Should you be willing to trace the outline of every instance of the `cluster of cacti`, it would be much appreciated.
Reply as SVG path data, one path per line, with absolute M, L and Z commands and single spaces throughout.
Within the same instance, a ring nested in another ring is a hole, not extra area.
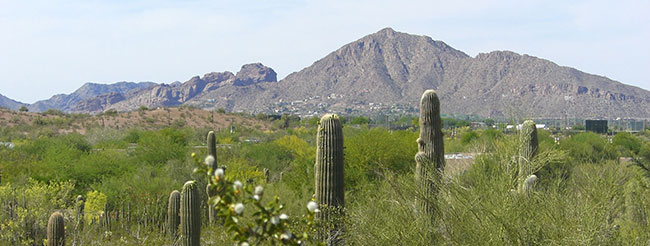
M 415 156 L 416 164 L 416 171 L 415 175 L 421 194 L 418 198 L 418 211 L 422 213 L 427 214 L 433 219 L 433 215 L 435 211 L 435 200 L 438 192 L 438 188 L 445 165 L 443 136 L 442 129 L 442 123 L 440 115 L 440 102 L 435 90 L 428 90 L 423 93 L 420 104 L 420 119 L 419 117 L 420 131 L 419 138 L 417 139 L 418 151 Z
M 180 204 L 180 216 L 181 238 L 182 246 L 196 246 L 200 245 L 200 231 L 201 227 L 200 208 L 200 200 L 198 187 L 195 181 L 189 181 L 184 184 L 181 195 Z
M 315 169 L 315 197 L 317 202 L 324 208 L 319 215 L 320 219 L 331 222 L 336 219 L 333 213 L 341 213 L 344 206 L 344 162 L 342 125 L 338 116 L 333 114 L 326 114 L 321 118 L 317 133 L 317 144 Z M 343 230 L 341 225 L 334 225 L 334 229 L 328 232 L 329 235 L 320 235 L 321 238 L 327 237 L 330 244 L 339 241 L 337 237 Z
M 520 193 L 529 192 L 537 179 L 537 177 L 533 174 L 534 172 L 531 162 L 537 152 L 538 146 L 538 141 L 536 125 L 532 120 L 525 120 L 522 125 L 519 138 L 520 142 L 520 146 L 518 165 L 519 168 L 517 178 L 518 176 L 518 190 Z
M 180 210 L 181 194 L 179 191 L 175 190 L 170 193 L 168 204 L 168 213 L 167 217 L 168 221 L 168 231 L 171 238 L 175 241 L 178 236 L 178 228 L 180 224 L 180 214 L 179 216 Z
M 63 215 L 59 212 L 54 212 L 50 217 L 48 221 L 47 228 L 47 246 L 65 246 L 65 235 L 64 220 Z

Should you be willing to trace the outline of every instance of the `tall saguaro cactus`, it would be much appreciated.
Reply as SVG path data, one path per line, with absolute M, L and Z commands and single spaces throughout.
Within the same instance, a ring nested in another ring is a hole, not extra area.
M 105 203 L 104 212 L 104 222 L 105 230 L 110 231 L 111 229 L 111 225 L 110 210 L 108 202 Z
M 520 142 L 519 161 L 518 182 L 518 189 L 520 192 L 529 191 L 531 182 L 525 182 L 532 175 L 534 171 L 531 162 L 537 152 L 538 148 L 538 140 L 536 126 L 535 122 L 531 120 L 527 120 L 523 122 L 521 129 L 519 138 Z
M 168 228 L 170 237 L 175 241 L 178 236 L 178 230 L 180 223 L 180 218 L 179 211 L 180 213 L 181 194 L 179 191 L 175 190 L 170 193 L 168 204 Z
M 60 212 L 54 212 L 50 217 L 48 221 L 47 228 L 47 246 L 65 246 L 65 239 L 64 218 Z
M 200 231 L 201 227 L 200 208 L 200 199 L 198 186 L 195 181 L 189 181 L 184 184 L 181 195 L 180 204 L 180 214 L 181 240 L 182 246 L 200 246 Z
M 329 245 L 338 245 L 343 243 L 341 234 L 343 231 L 343 226 L 338 216 L 342 216 L 342 209 L 344 206 L 344 165 L 343 142 L 342 125 L 338 116 L 333 114 L 326 114 L 321 118 L 317 134 L 317 145 L 315 169 L 315 197 L 317 201 L 323 208 L 322 212 L 318 215 L 320 219 L 325 221 L 333 227 L 329 230 L 324 230 L 319 232 L 319 237 L 326 240 Z
M 344 206 L 344 166 L 342 126 L 338 116 L 333 114 L 326 114 L 321 119 L 317 134 L 317 147 L 315 169 L 315 195 L 319 204 L 331 207 L 340 207 Z
M 76 199 L 75 198 L 76 214 L 76 226 L 78 230 L 82 230 L 83 228 L 84 220 L 84 216 L 85 200 L 82 195 L 78 195 Z
M 435 90 L 426 90 L 422 96 L 420 104 L 420 116 L 419 120 L 420 130 L 420 134 L 417 140 L 418 148 L 418 152 L 415 156 L 416 164 L 416 172 L 415 177 L 422 194 L 418 202 L 419 212 L 432 216 L 435 211 L 435 206 L 434 199 L 436 198 L 441 177 L 443 171 L 445 166 L 443 137 L 442 128 L 442 122 L 440 116 L 440 102 Z
M 216 139 L 214 131 L 209 131 L 206 141 L 207 141 L 207 145 L 208 155 L 210 155 L 215 158 L 215 160 L 213 164 L 210 167 L 213 171 L 217 169 L 217 164 L 216 157 L 217 159 L 216 144 Z
M 210 163 L 209 166 L 212 170 L 213 173 L 218 167 L 217 161 L 216 142 L 216 138 L 214 132 L 215 131 L 209 131 L 206 141 L 207 141 L 207 147 L 208 155 L 213 157 L 214 158 L 214 162 Z M 208 215 L 209 221 L 212 225 L 216 220 L 216 210 L 214 209 L 214 205 L 212 205 L 208 204 Z M 208 186 L 206 186 L 206 193 L 208 193 L 208 197 L 212 196 L 208 191 Z

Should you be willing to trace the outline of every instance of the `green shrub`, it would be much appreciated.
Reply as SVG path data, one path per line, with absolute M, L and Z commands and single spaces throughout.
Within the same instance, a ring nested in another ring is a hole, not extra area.
M 617 152 L 613 146 L 607 142 L 608 141 L 596 133 L 588 132 L 573 135 L 560 143 L 560 148 L 567 151 L 573 161 L 584 162 L 590 162 L 594 163 L 601 162 L 605 160 L 613 160 L 618 158 Z

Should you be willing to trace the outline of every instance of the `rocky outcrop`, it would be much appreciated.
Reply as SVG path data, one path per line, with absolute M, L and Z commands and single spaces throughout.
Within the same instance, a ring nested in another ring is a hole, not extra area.
M 234 85 L 239 86 L 246 86 L 259 83 L 266 82 L 277 82 L 277 75 L 274 70 L 259 63 L 253 63 L 244 65 L 237 74 L 234 81 Z

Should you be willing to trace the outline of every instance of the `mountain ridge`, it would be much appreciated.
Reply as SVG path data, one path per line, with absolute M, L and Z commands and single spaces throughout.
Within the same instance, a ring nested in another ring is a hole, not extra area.
M 427 89 L 436 89 L 442 102 L 441 111 L 448 114 L 470 114 L 493 118 L 526 117 L 538 117 L 561 118 L 565 117 L 600 118 L 627 117 L 650 118 L 650 92 L 641 88 L 624 84 L 599 75 L 590 74 L 537 57 L 505 50 L 480 53 L 473 57 L 445 43 L 423 35 L 415 35 L 399 32 L 387 27 L 343 46 L 299 71 L 291 73 L 277 82 L 277 74 L 270 68 L 259 63 L 247 64 L 236 74 L 227 71 L 206 73 L 203 77 L 195 76 L 183 83 L 163 84 L 154 84 L 128 90 L 103 91 L 83 98 L 57 95 L 48 100 L 57 103 L 62 110 L 72 112 L 95 113 L 110 109 L 121 111 L 134 110 L 141 106 L 154 107 L 166 107 L 186 104 L 208 109 L 224 108 L 228 111 L 245 111 L 253 113 L 288 113 L 306 116 L 332 112 L 344 114 L 412 114 L 417 112 L 417 102 L 422 92 Z M 30 104 L 31 109 L 43 109 Z

